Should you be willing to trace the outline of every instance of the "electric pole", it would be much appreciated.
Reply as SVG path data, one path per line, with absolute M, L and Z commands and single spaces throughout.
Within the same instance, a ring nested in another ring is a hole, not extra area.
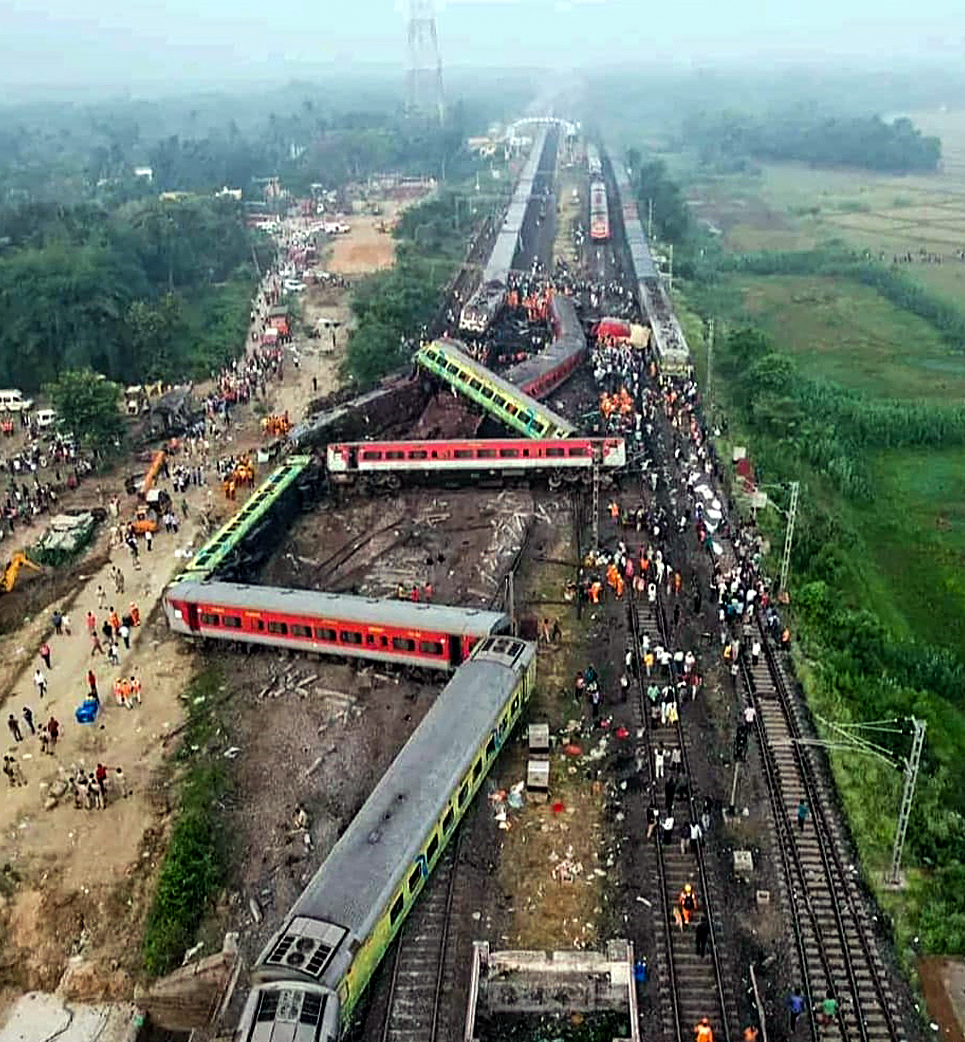
M 902 800 L 894 843 L 891 866 L 887 882 L 895 886 L 900 885 L 900 870 L 903 847 L 909 822 L 920 764 L 927 722 L 916 718 L 911 719 L 914 730 L 911 753 L 905 762 L 905 781 Z
M 594 455 L 592 473 L 592 533 L 593 547 L 592 547 L 594 554 L 599 548 L 599 523 L 600 505 L 599 501 L 600 491 L 600 465 L 599 460 L 596 454 L 598 450 L 594 449 Z
M 653 208 L 653 200 L 652 197 L 648 199 L 648 213 L 647 234 L 648 240 L 652 239 Z
M 668 291 L 672 292 L 673 270 L 673 264 L 674 248 L 673 243 L 669 243 L 669 264 L 668 287 Z
M 799 482 L 795 481 L 790 483 L 791 499 L 787 515 L 787 522 L 784 549 L 782 559 L 778 593 L 782 593 L 786 590 L 793 536 L 799 496 Z
M 713 395 L 713 357 L 714 335 L 714 318 L 709 318 L 708 323 L 707 350 L 707 381 L 706 379 L 708 405 L 712 407 Z

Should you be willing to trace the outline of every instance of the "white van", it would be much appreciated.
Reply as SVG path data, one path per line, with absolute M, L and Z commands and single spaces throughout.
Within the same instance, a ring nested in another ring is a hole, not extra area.
M 55 410 L 50 408 L 39 409 L 35 414 L 34 420 L 39 430 L 47 429 L 54 426 L 57 421 L 57 414 Z
M 9 389 L 5 390 L 0 390 L 0 411 L 19 412 L 29 411 L 33 406 L 33 399 L 25 399 L 21 391 L 14 389 Z

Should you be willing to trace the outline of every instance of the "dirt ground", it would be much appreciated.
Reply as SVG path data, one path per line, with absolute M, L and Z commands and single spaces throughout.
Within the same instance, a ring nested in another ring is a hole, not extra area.
M 383 494 L 370 498 L 354 493 L 298 520 L 263 571 L 262 580 L 267 583 L 350 592 L 378 597 L 394 595 L 400 583 L 406 590 L 432 582 L 437 603 L 488 607 L 531 519 L 534 507 L 529 491 L 456 489 L 446 491 L 409 489 L 397 495 Z
M 327 270 L 344 275 L 358 275 L 393 266 L 395 254 L 395 241 L 389 231 L 379 231 L 380 227 L 390 229 L 401 209 L 400 204 L 387 202 L 383 204 L 384 212 L 381 216 L 354 214 L 345 219 L 352 231 L 339 235 L 335 238 L 329 258 L 326 262 Z

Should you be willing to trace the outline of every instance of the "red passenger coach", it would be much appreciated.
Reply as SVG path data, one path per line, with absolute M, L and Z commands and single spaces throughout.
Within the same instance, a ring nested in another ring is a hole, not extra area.
M 327 466 L 330 479 L 337 484 L 352 484 L 358 477 L 389 478 L 416 477 L 437 474 L 462 474 L 473 477 L 486 476 L 514 476 L 548 474 L 552 486 L 554 475 L 577 480 L 581 473 L 590 475 L 595 460 L 608 472 L 626 465 L 625 441 L 621 438 L 575 438 L 547 440 L 512 439 L 358 442 L 330 444 L 327 449 Z
M 386 600 L 305 590 L 216 582 L 183 581 L 169 587 L 164 596 L 165 615 L 172 631 L 185 635 L 374 660 L 451 671 L 466 660 L 475 643 L 488 636 L 508 632 L 510 620 L 503 613 L 397 600 Z

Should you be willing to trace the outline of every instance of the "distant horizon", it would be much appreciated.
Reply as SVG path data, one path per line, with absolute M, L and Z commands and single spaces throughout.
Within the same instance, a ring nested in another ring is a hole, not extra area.
M 241 96 L 258 92 L 323 86 L 336 79 L 345 87 L 357 83 L 387 90 L 397 86 L 401 96 L 406 70 L 401 61 L 355 62 L 348 71 L 336 61 L 312 65 L 283 64 L 270 70 L 237 69 L 236 75 L 212 74 L 197 77 L 129 78 L 122 81 L 84 80 L 21 82 L 4 82 L 0 66 L 0 109 L 45 102 L 72 100 L 80 105 L 103 101 L 132 102 L 171 100 L 191 96 Z M 895 55 L 853 55 L 846 59 L 839 55 L 791 55 L 783 57 L 759 55 L 756 64 L 733 55 L 729 59 L 676 61 L 668 58 L 653 60 L 648 67 L 637 67 L 630 80 L 645 81 L 652 77 L 688 78 L 701 75 L 738 76 L 766 80 L 772 77 L 817 73 L 839 80 L 878 74 L 906 78 L 920 72 L 930 78 L 947 77 L 950 99 L 961 95 L 961 105 L 965 106 L 965 69 L 957 56 L 947 55 L 947 66 L 934 57 L 905 61 L 899 69 L 894 66 Z M 479 87 L 479 80 L 489 75 L 507 74 L 516 77 L 569 74 L 577 78 L 595 80 L 619 75 L 619 68 L 602 68 L 593 64 L 562 67 L 509 62 L 497 65 L 443 63 L 444 79 L 449 87 Z

